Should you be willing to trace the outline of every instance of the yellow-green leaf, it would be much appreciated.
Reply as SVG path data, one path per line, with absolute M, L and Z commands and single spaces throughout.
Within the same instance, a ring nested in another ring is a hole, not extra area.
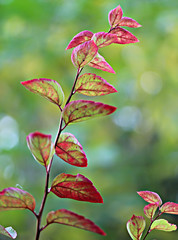
M 155 229 L 165 231 L 175 231 L 177 228 L 178 227 L 174 224 L 169 223 L 167 220 L 163 219 L 158 219 L 160 220 L 156 220 L 152 223 L 150 231 L 154 230 Z
M 41 79 L 35 79 L 21 82 L 21 84 L 29 90 L 34 93 L 36 93 L 47 99 L 53 103 L 59 106 L 61 106 L 64 100 L 64 94 L 60 85 L 55 80 L 43 78 L 39 78 Z

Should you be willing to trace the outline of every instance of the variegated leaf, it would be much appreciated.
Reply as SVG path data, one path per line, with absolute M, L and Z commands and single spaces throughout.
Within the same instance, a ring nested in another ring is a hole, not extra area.
M 83 31 L 79 33 L 75 36 L 74 37 L 70 42 L 66 49 L 67 50 L 77 46 L 83 43 L 92 39 L 93 33 L 89 31 L 85 30 L 86 31 Z
M 98 53 L 95 57 L 88 65 L 88 66 L 99 69 L 103 71 L 109 72 L 111 73 L 115 73 L 115 72 L 112 68 L 106 61 L 103 56 L 102 56 Z
M 61 209 L 59 210 L 50 212 L 47 216 L 47 223 L 48 225 L 54 223 L 62 224 L 78 228 L 96 233 L 102 235 L 106 235 L 103 230 L 90 220 L 84 217 L 73 212 L 69 211 L 65 209 Z
M 34 93 L 36 93 L 47 99 L 53 103 L 59 106 L 61 106 L 64 100 L 64 94 L 60 85 L 54 80 L 43 78 L 39 78 L 41 79 L 35 79 L 21 82 L 21 84 L 29 90 Z
M 103 201 L 102 197 L 101 196 L 94 186 L 92 182 L 87 178 L 80 174 L 74 175 L 73 175 L 62 173 L 55 178 L 52 183 L 51 189 L 50 191 L 54 193 L 56 195 L 61 198 L 68 198 L 80 201 L 84 201 L 96 203 L 102 203 Z
M 75 137 L 75 136 L 70 133 L 62 133 L 59 138 L 56 147 L 56 153 L 58 157 L 59 157 L 68 163 L 75 166 L 80 167 L 86 167 L 87 165 L 87 159 L 84 151 L 81 145 Z
M 69 123 L 73 123 L 87 120 L 92 118 L 97 117 L 108 115 L 113 113 L 116 109 L 116 107 L 105 104 L 98 102 L 91 101 L 85 100 L 76 100 L 78 101 L 73 101 L 66 105 L 66 106 L 63 110 L 62 115 L 63 113 L 63 118 L 67 126 Z
M 99 96 L 108 94 L 113 93 L 118 91 L 111 85 L 109 83 L 99 76 L 98 76 L 95 74 L 90 73 L 86 73 L 82 75 L 78 78 L 78 79 L 77 83 L 75 87 L 75 91 L 82 94 L 89 96 Z

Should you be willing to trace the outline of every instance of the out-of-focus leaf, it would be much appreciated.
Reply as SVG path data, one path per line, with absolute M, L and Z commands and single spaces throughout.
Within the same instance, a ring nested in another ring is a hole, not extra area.
M 47 216 L 47 224 L 57 223 L 66 225 L 78 228 L 89 231 L 99 234 L 104 235 L 106 235 L 103 230 L 90 220 L 84 217 L 73 212 L 69 211 L 65 209 L 61 209 L 59 210 L 50 212 Z
M 157 193 L 149 191 L 140 191 L 138 192 L 137 192 L 146 202 L 153 203 L 159 202 L 159 207 L 162 203 L 162 201 L 160 197 Z
M 56 154 L 62 159 L 68 163 L 75 166 L 82 167 L 86 167 L 87 165 L 87 159 L 84 151 L 81 145 L 75 137 L 75 136 L 70 133 L 62 133 L 59 138 L 57 143 L 56 150 Z
M 120 22 L 122 18 L 123 14 L 122 8 L 119 6 L 121 5 L 117 6 L 114 10 L 113 8 L 109 13 L 108 17 L 109 23 L 112 28 L 116 27 Z
M 99 33 L 95 33 L 92 38 L 92 39 L 96 44 L 98 48 L 101 48 L 109 45 L 117 41 L 117 36 L 114 34 L 102 32 L 97 32 Z
M 133 19 L 128 17 L 122 17 L 122 18 L 119 23 L 119 26 L 124 26 L 134 28 L 142 27 L 142 25 L 141 25 Z
M 96 55 L 98 51 L 98 47 L 96 45 L 93 40 L 91 40 L 86 42 L 76 47 L 73 51 L 71 57 L 72 62 L 77 68 L 81 68 L 88 64 Z
M 27 192 L 23 190 L 16 188 L 14 188 L 10 187 L 12 188 L 7 188 L 1 191 L 0 194 L 0 211 L 6 210 L 27 209 L 28 209 L 33 212 L 35 208 L 35 200 L 33 196 Z
M 140 216 L 137 216 L 133 215 L 131 219 L 127 222 L 127 229 L 129 234 L 133 240 L 140 240 L 143 232 L 145 228 L 146 225 L 144 217 Z
M 178 212 L 178 204 L 173 202 L 167 202 L 163 204 L 160 209 L 162 213 L 176 214 L 177 216 Z
M 60 85 L 54 80 L 42 78 L 38 79 L 35 79 L 21 82 L 22 85 L 32 92 L 41 95 L 41 96 L 46 98 L 53 103 L 59 106 L 61 106 L 64 100 L 64 94 Z
M 156 211 L 159 206 L 159 202 L 155 202 L 157 203 L 151 203 L 145 206 L 144 208 L 144 212 L 147 217 L 151 219 L 152 219 Z
M 69 198 L 74 199 L 80 201 L 84 201 L 96 203 L 102 203 L 103 201 L 102 197 L 96 189 L 91 181 L 82 175 L 81 174 L 73 175 L 62 173 L 55 178 L 52 183 L 51 189 L 50 191 L 52 192 L 56 195 L 61 198 Z
M 79 100 L 77 101 L 73 101 L 66 105 L 66 106 L 63 110 L 62 115 L 63 113 L 63 118 L 65 122 L 66 126 L 67 125 L 70 123 L 78 122 L 82 121 L 96 117 L 108 115 L 112 113 L 116 110 L 116 107 L 105 104 L 98 102 L 83 100 Z
M 139 42 L 139 41 L 133 34 L 126 30 L 120 27 L 118 27 L 114 28 L 114 29 L 110 31 L 110 33 L 118 35 L 117 36 L 117 40 L 114 42 L 117 44 L 126 44 Z
M 113 93 L 118 91 L 111 85 L 109 83 L 99 76 L 98 76 L 95 74 L 90 73 L 86 73 L 82 75 L 78 78 L 78 80 L 75 89 L 76 92 L 89 96 L 99 96 L 108 94 Z
M 99 69 L 103 71 L 109 72 L 111 73 L 115 73 L 115 72 L 112 68 L 106 61 L 103 56 L 101 56 L 98 52 L 97 54 L 93 60 L 88 64 L 88 66 Z
M 170 224 L 167 220 L 163 219 L 158 219 L 160 220 L 156 220 L 152 223 L 150 231 L 154 230 L 155 229 L 165 231 L 175 231 L 177 228 L 178 227 L 174 224 Z
M 66 49 L 66 50 L 77 46 L 83 43 L 92 39 L 93 33 L 89 31 L 85 30 L 87 31 L 83 31 L 79 33 L 75 36 L 74 37 L 69 44 Z
M 15 239 L 17 237 L 17 233 L 12 227 L 8 227 L 4 228 L 4 227 L 0 225 L 0 234 L 2 234 L 11 238 L 11 239 Z
M 30 150 L 36 161 L 40 163 L 41 165 L 45 166 L 46 169 L 46 171 L 51 159 L 53 156 L 55 152 L 54 146 L 51 140 L 52 135 L 46 135 L 39 132 L 35 132 L 30 134 L 27 136 L 27 144 Z

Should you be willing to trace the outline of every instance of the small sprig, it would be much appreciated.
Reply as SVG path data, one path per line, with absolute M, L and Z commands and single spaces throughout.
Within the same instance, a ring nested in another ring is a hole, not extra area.
M 148 191 L 140 191 L 138 192 L 137 192 L 145 201 L 149 203 L 149 204 L 144 207 L 144 213 L 146 217 L 150 219 L 150 223 L 147 231 L 143 238 L 142 237 L 144 231 L 146 226 L 146 222 L 143 216 L 137 216 L 133 215 L 131 219 L 127 222 L 127 229 L 129 234 L 133 240 L 145 240 L 149 233 L 153 230 L 159 230 L 171 232 L 169 231 L 175 231 L 178 227 L 174 224 L 169 223 L 167 220 L 163 219 L 157 219 L 164 213 L 174 214 L 178 215 L 178 204 L 176 203 L 171 202 L 167 202 L 162 205 L 162 200 L 158 194 L 154 192 Z

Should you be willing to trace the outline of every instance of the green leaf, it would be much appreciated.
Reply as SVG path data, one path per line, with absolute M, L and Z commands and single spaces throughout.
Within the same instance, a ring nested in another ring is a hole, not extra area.
M 41 165 L 45 166 L 46 170 L 55 152 L 55 149 L 53 144 L 51 140 L 51 135 L 46 135 L 39 132 L 35 132 L 30 134 L 27 136 L 27 143 L 30 150 L 36 161 L 40 163 Z
M 84 151 L 81 145 L 75 137 L 75 136 L 70 133 L 62 133 L 59 138 L 57 143 L 56 150 L 56 155 L 68 163 L 75 166 L 82 167 L 86 167 L 87 165 L 87 159 Z
M 17 233 L 12 227 L 8 227 L 4 228 L 4 227 L 0 225 L 0 234 L 2 234 L 11 238 L 14 239 L 17 237 Z
M 165 231 L 175 231 L 177 228 L 178 227 L 174 224 L 170 224 L 167 220 L 163 219 L 158 219 L 160 220 L 156 220 L 152 223 L 150 231 L 154 230 L 155 229 Z
M 108 94 L 113 93 L 118 91 L 111 85 L 109 83 L 99 76 L 98 76 L 95 74 L 90 73 L 86 73 L 82 75 L 78 78 L 78 80 L 75 89 L 75 91 L 84 95 L 91 96 L 99 96 Z
M 73 51 L 71 57 L 72 62 L 77 68 L 81 68 L 88 64 L 96 55 L 98 51 L 98 47 L 96 45 L 93 40 L 91 40 L 86 42 L 76 47 Z
M 50 191 L 54 193 L 56 195 L 61 198 L 68 198 L 80 201 L 84 201 L 96 203 L 103 203 L 103 200 L 101 196 L 90 180 L 84 176 L 80 174 L 74 175 L 62 173 L 55 178 L 52 183 L 51 189 Z
M 140 216 L 137 216 L 133 215 L 131 219 L 127 222 L 127 229 L 129 234 L 133 240 L 140 240 L 143 232 L 145 228 L 146 225 L 144 217 Z
M 159 202 L 155 202 L 157 203 L 151 203 L 145 206 L 144 208 L 144 212 L 147 217 L 151 219 L 152 219 L 156 211 L 159 206 Z
M 62 115 L 63 113 L 63 118 L 65 122 L 66 125 L 70 124 L 68 123 L 73 123 L 83 121 L 96 117 L 108 115 L 112 113 L 116 110 L 116 107 L 105 104 L 98 102 L 83 100 L 79 100 L 77 101 L 73 101 L 66 105 L 66 106 L 63 110 Z
M 0 194 L 0 211 L 7 210 L 25 209 L 29 209 L 30 211 L 34 212 L 35 206 L 35 200 L 33 196 L 27 192 L 23 190 L 16 188 L 14 188 L 10 187 L 12 188 L 7 188 L 1 191 Z
M 102 229 L 100 228 L 94 223 L 91 220 L 87 219 L 84 217 L 73 212 L 69 211 L 65 209 L 61 209 L 59 210 L 50 212 L 47 216 L 47 223 L 48 225 L 54 223 L 62 224 L 78 228 L 89 231 L 99 234 L 104 235 L 106 235 Z
M 41 96 L 46 98 L 53 103 L 59 106 L 61 106 L 64 100 L 64 94 L 60 85 L 54 80 L 42 78 L 38 79 L 35 79 L 21 82 L 22 85 L 32 92 L 41 95 Z
M 165 213 L 174 214 L 178 215 L 178 204 L 173 202 L 167 202 L 163 204 L 160 209 L 162 213 Z

